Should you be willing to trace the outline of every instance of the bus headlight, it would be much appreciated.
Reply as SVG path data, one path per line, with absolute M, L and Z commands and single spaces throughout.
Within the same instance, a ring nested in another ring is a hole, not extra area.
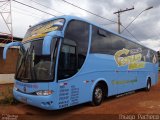
M 17 92 L 18 89 L 14 84 L 14 88 Z
M 39 90 L 41 91 L 37 91 L 36 94 L 36 95 L 41 96 L 45 96 L 50 95 L 54 92 L 51 90 Z

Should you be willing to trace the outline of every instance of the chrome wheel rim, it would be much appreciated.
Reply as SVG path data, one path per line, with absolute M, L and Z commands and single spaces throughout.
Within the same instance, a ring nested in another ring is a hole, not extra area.
M 150 88 L 150 84 L 149 82 L 147 88 L 148 86 L 148 91 Z
M 96 102 L 101 102 L 103 95 L 102 89 L 98 88 L 96 88 L 95 91 L 95 99 L 98 101 Z

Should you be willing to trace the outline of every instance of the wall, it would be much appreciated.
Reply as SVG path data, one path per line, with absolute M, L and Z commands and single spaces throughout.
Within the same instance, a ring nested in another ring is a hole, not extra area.
M 5 62 L 3 59 L 3 51 L 4 47 L 0 47 L 0 84 L 3 84 L 14 83 L 14 74 L 16 69 L 16 65 L 18 56 L 18 49 L 16 48 L 10 48 L 7 53 L 7 58 Z
M 18 49 L 16 48 L 10 48 L 7 53 L 7 58 L 5 62 L 3 59 L 3 48 L 5 47 L 0 47 L 0 74 L 11 74 L 15 73 L 17 60 L 18 56 Z

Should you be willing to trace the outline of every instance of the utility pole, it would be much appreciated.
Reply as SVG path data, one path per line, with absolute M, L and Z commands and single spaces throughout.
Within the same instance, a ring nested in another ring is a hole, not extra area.
M 118 32 L 120 35 L 120 24 L 121 26 L 120 18 L 120 14 L 124 12 L 129 11 L 134 9 L 134 7 L 128 9 L 127 7 L 125 10 L 118 10 L 118 11 L 113 13 L 113 14 L 117 14 L 118 16 Z
M 121 33 L 127 29 L 139 16 L 144 12 L 153 8 L 153 6 L 151 6 L 147 8 L 142 11 L 129 23 L 121 32 Z

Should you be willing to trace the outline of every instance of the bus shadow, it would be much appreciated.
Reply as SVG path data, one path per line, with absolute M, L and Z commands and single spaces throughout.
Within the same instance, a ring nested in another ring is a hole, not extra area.
M 140 89 L 132 91 L 126 92 L 121 94 L 113 95 L 115 96 L 106 97 L 104 101 L 105 102 L 113 101 L 114 100 L 121 99 L 125 97 L 132 96 L 130 95 L 137 94 L 142 92 L 146 92 L 145 91 L 144 88 Z
M 72 113 L 75 111 L 77 111 L 84 108 L 91 106 L 89 103 L 84 103 L 82 104 L 73 106 L 65 108 L 58 110 L 46 110 L 32 106 L 26 104 L 25 107 L 26 110 L 25 115 L 39 115 L 43 116 L 47 115 L 51 116 L 49 115 L 54 116 L 59 116 Z

